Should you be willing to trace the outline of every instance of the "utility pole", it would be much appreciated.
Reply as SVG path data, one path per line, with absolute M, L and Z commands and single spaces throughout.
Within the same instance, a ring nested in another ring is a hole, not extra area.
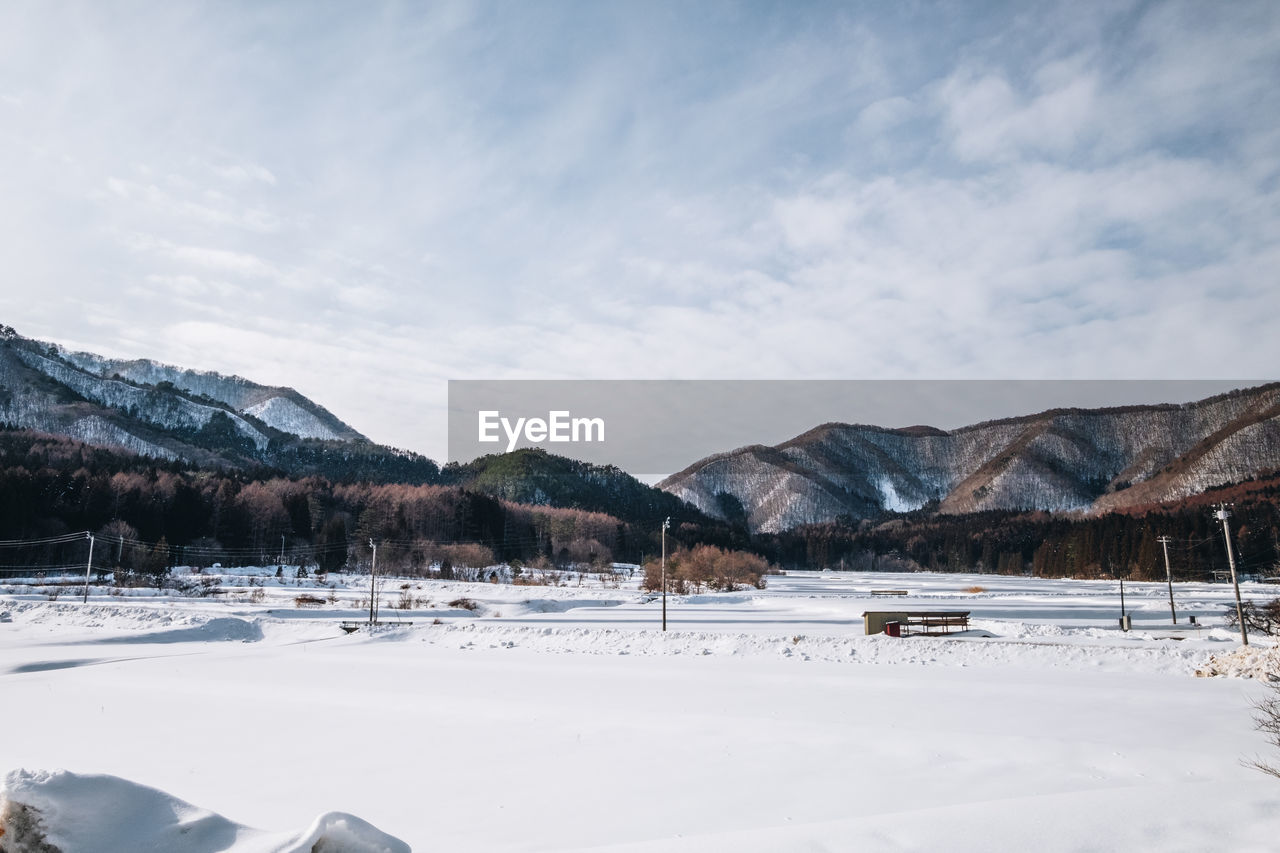
M 87 604 L 88 595 L 94 545 L 94 537 L 92 533 L 86 532 L 89 543 L 89 551 L 86 569 L 85 585 L 83 599 L 83 603 Z
M 1121 611 L 1122 611 L 1120 623 L 1122 631 L 1129 631 L 1129 620 L 1126 612 L 1124 586 L 1124 575 L 1119 575 L 1120 595 Z
M 375 612 L 376 594 L 376 558 L 377 546 L 370 537 L 369 544 L 372 550 L 370 607 L 369 616 L 369 624 L 370 632 L 372 632 L 376 618 Z
M 670 525 L 670 517 L 666 517 L 662 526 L 662 545 L 661 568 L 662 602 L 662 629 L 665 633 L 667 629 L 667 585 L 665 569 L 665 534 Z
M 1168 545 L 1171 540 L 1168 535 L 1162 535 L 1156 539 L 1162 544 L 1166 572 L 1169 600 L 1173 624 L 1177 624 L 1176 610 L 1174 604 L 1171 576 L 1171 571 L 1168 550 Z
M 1230 513 L 1226 503 L 1221 503 L 1215 517 L 1222 522 L 1227 553 L 1236 602 L 1236 610 L 1241 633 L 1242 645 L 1248 646 L 1247 628 L 1244 616 L 1229 528 L 1228 520 Z

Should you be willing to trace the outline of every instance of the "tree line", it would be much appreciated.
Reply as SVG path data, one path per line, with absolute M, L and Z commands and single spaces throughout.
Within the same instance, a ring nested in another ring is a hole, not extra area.
M 174 565 L 263 565 L 283 561 L 324 571 L 368 567 L 376 541 L 380 568 L 418 575 L 447 566 L 540 561 L 558 565 L 645 562 L 660 552 L 658 512 L 673 516 L 668 536 L 670 574 L 694 588 L 753 582 L 733 571 L 718 572 L 710 551 L 693 558 L 697 546 L 755 554 L 768 563 L 787 568 L 985 572 L 1062 577 L 1164 578 L 1162 536 L 1167 536 L 1175 578 L 1208 578 L 1227 569 L 1220 524 L 1211 513 L 1217 501 L 1233 502 L 1231 525 L 1239 566 L 1244 573 L 1270 573 L 1280 559 L 1280 474 L 1212 491 L 1178 503 L 1098 516 L 1062 513 L 994 511 L 963 515 L 937 515 L 925 510 L 873 520 L 844 519 L 799 527 L 781 534 L 749 534 L 744 525 L 712 520 L 685 505 L 657 499 L 627 483 L 620 471 L 563 470 L 563 482 L 546 475 L 563 467 L 556 458 L 529 453 L 494 468 L 492 460 L 472 468 L 454 484 L 390 483 L 287 476 L 271 470 L 201 470 L 89 446 L 73 440 L 20 430 L 0 430 L 0 540 L 31 540 L 90 530 L 102 539 L 94 565 L 152 572 Z M 59 566 L 84 559 L 67 556 L 79 545 L 62 542 L 5 550 L 0 567 Z M 560 485 L 559 500 L 584 502 L 589 508 L 535 504 L 515 484 L 514 467 L 541 473 L 539 483 Z M 573 492 L 575 476 L 592 482 L 592 491 Z M 623 508 L 609 513 L 611 494 Z
M 756 550 L 780 565 L 860 570 L 920 570 L 1088 578 L 1126 577 L 1138 580 L 1157 580 L 1165 578 L 1164 551 L 1159 539 L 1167 535 L 1171 572 L 1176 579 L 1209 579 L 1229 570 L 1221 523 L 1213 516 L 1218 502 L 1231 504 L 1229 522 L 1238 569 L 1244 574 L 1276 575 L 1280 561 L 1280 473 L 1207 492 L 1170 505 L 1156 505 L 1096 516 L 1074 513 L 991 511 L 960 515 L 937 515 L 923 510 L 880 521 L 842 521 L 802 526 L 782 534 L 755 537 Z
M 317 476 L 293 478 L 263 472 L 184 470 L 181 465 L 117 453 L 67 439 L 23 431 L 0 431 L 0 540 L 45 540 L 84 530 L 101 538 L 96 565 L 155 571 L 166 565 L 264 565 L 283 559 L 329 572 L 348 566 L 367 566 L 372 556 L 368 540 L 379 543 L 378 566 L 413 572 L 435 564 L 546 560 L 557 563 L 606 563 L 614 559 L 640 561 L 653 534 L 606 513 L 512 502 L 457 486 L 338 482 Z M 66 541 L 7 551 L 4 565 L 59 565 L 68 562 Z

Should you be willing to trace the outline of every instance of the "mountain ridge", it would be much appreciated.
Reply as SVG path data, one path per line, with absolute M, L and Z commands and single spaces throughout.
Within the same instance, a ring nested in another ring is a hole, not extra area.
M 113 359 L 82 351 L 72 351 L 56 347 L 64 360 L 86 372 L 104 379 L 120 378 L 140 385 L 157 386 L 167 382 L 184 391 L 220 401 L 245 414 L 250 414 L 277 429 L 305 438 L 350 441 L 368 439 L 323 407 L 289 387 L 263 385 L 240 376 L 185 368 L 148 359 Z
M 722 493 L 741 503 L 752 531 L 773 532 L 839 518 L 874 518 L 889 512 L 912 511 L 936 502 L 937 512 L 957 514 L 992 509 L 1026 509 L 1098 511 L 1179 498 L 1280 466 L 1280 382 L 1238 389 L 1193 402 L 1119 406 L 1094 409 L 1071 407 L 981 422 L 949 430 L 920 425 L 906 428 L 827 422 L 774 446 L 752 445 L 705 457 L 657 484 L 715 517 Z
M 21 336 L 9 326 L 0 326 L 0 423 L 15 428 L 36 430 L 167 461 L 181 461 L 197 467 L 244 469 L 263 466 L 294 475 L 323 474 L 338 480 L 361 479 L 423 483 L 436 481 L 440 470 L 433 461 L 412 452 L 377 445 L 293 389 L 262 385 L 243 378 L 186 369 L 142 359 L 112 360 L 86 353 L 68 353 L 64 348 Z

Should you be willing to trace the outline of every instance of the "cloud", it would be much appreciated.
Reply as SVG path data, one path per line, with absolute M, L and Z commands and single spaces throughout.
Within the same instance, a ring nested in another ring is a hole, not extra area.
M 145 209 L 144 215 L 188 220 L 212 228 L 227 227 L 265 234 L 275 233 L 282 227 L 279 219 L 261 208 L 242 206 L 240 202 L 214 189 L 199 190 L 190 186 L 182 176 L 172 175 L 168 177 L 169 189 L 153 183 L 146 184 L 111 176 L 105 182 L 107 191 L 113 199 L 123 200 Z M 106 201 L 108 197 L 101 194 L 93 194 L 99 201 Z
M 245 164 L 235 163 L 230 163 L 225 165 L 209 166 L 210 170 L 214 172 L 219 177 L 237 184 L 242 184 L 256 181 L 274 186 L 277 182 L 275 175 L 267 169 L 259 165 L 250 163 Z
M 1049 3 L 965 6 L 811 4 L 775 9 L 680 4 L 345 6 L 319 16 L 287 6 L 244 4 L 106 10 L 87 2 L 65 16 L 37 6 L 0 7 L 0 137 L 0 248 L 9 266 L 0 312 L 22 332 L 117 355 L 144 356 L 298 387 L 375 439 L 442 455 L 445 380 L 484 377 L 1187 377 L 1253 373 L 1280 356 L 1266 323 L 1280 305 L 1273 283 L 1280 224 L 1279 12 L 1273 3 Z

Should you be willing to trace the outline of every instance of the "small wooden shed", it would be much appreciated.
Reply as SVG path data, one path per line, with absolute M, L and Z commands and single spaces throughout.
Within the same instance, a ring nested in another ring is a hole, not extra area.
M 870 635 L 883 633 L 888 622 L 906 622 L 909 614 L 905 612 L 879 611 L 869 611 L 863 613 L 865 629 L 865 634 Z

